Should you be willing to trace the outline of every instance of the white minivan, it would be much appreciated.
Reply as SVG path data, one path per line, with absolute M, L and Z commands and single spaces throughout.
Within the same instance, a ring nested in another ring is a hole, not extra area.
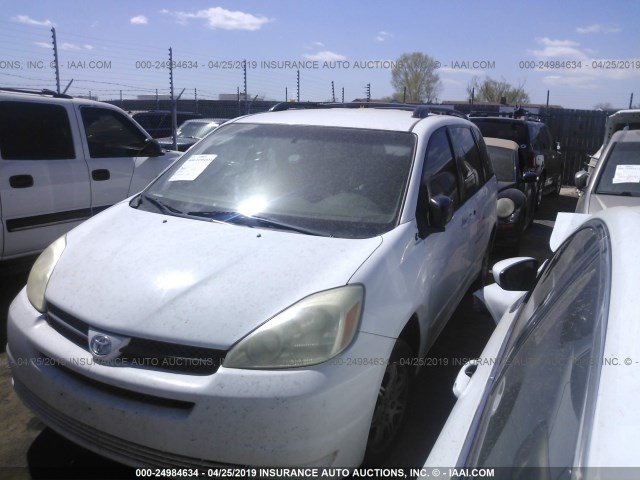
M 314 105 L 283 104 L 271 111 L 232 120 L 204 138 L 140 194 L 103 212 L 55 241 L 36 261 L 26 286 L 14 301 L 9 312 L 7 353 L 17 394 L 47 425 L 79 444 L 129 465 L 201 468 L 224 465 L 357 467 L 361 462 L 379 463 L 392 447 L 404 420 L 416 368 L 474 280 L 484 277 L 496 224 L 496 182 L 479 129 L 461 115 L 427 106 L 360 104 Z

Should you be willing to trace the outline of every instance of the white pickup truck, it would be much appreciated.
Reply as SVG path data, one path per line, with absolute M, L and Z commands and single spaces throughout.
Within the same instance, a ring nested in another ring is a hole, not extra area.
M 35 92 L 0 89 L 0 218 L 3 226 L 0 232 L 0 260 L 38 253 L 54 240 L 84 220 L 142 189 L 182 154 L 163 150 L 147 132 L 120 108 L 104 103 L 61 95 L 51 91 Z

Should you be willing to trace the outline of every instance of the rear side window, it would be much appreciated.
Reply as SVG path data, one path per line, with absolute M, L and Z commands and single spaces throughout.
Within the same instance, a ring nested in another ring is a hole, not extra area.
M 470 128 L 466 127 L 450 127 L 450 131 L 452 144 L 462 176 L 463 184 L 463 201 L 473 195 L 485 182 L 484 173 L 484 168 L 481 159 L 481 155 Z
M 93 107 L 85 107 L 81 109 L 81 113 L 90 154 L 91 158 L 136 157 L 146 144 L 146 138 L 127 117 L 112 110 Z
M 66 110 L 63 106 L 43 103 L 6 101 L 1 103 L 0 114 L 0 151 L 4 160 L 42 160 L 75 159 L 75 153 L 70 125 Z

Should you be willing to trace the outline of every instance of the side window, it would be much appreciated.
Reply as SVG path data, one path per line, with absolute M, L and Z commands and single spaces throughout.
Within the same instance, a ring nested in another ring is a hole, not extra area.
M 449 129 L 454 150 L 462 176 L 463 183 L 462 198 L 463 202 L 474 194 L 485 182 L 484 169 L 481 160 L 481 156 L 478 147 L 469 127 L 449 127 Z
M 492 164 L 482 135 L 479 130 L 475 129 L 472 132 L 475 138 L 481 157 L 481 161 L 483 168 L 484 174 L 484 178 L 487 180 L 494 176 L 494 172 Z
M 66 109 L 60 105 L 43 103 L 6 101 L 0 104 L 0 150 L 3 160 L 42 160 L 75 159 L 75 153 L 70 125 Z
M 483 410 L 478 430 L 467 462 L 475 466 L 510 467 L 534 466 L 539 467 L 565 467 L 575 465 L 575 455 L 580 453 L 582 431 L 590 432 L 589 421 L 594 403 L 602 357 L 610 281 L 609 248 L 604 228 L 596 225 L 579 230 L 557 253 L 519 314 Z
M 433 196 L 440 194 L 448 196 L 452 201 L 455 209 L 459 205 L 460 201 L 459 193 L 458 176 L 454 157 L 450 146 L 445 126 L 432 134 L 428 144 L 426 152 L 422 178 L 422 183 L 428 185 L 430 195 Z
M 90 156 L 94 158 L 136 157 L 145 145 L 146 138 L 127 117 L 113 110 L 91 107 L 82 107 L 81 113 L 88 144 Z

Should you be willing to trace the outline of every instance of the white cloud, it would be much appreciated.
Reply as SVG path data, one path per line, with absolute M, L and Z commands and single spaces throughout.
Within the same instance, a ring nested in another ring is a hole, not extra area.
M 89 44 L 87 44 L 83 45 L 84 48 L 88 50 L 93 50 L 94 48 L 93 46 Z
M 137 15 L 139 16 L 135 16 L 130 19 L 130 23 L 136 25 L 144 25 L 148 24 L 148 19 L 146 16 L 142 15 Z
M 239 11 L 232 11 L 224 9 L 220 7 L 214 7 L 204 10 L 200 10 L 195 13 L 178 11 L 172 12 L 163 8 L 161 13 L 166 14 L 170 14 L 176 17 L 178 23 L 185 24 L 191 19 L 202 19 L 206 20 L 206 26 L 213 29 L 236 30 L 248 30 L 253 31 L 258 30 L 265 24 L 272 20 L 264 16 L 258 16 Z
M 484 70 L 457 68 L 442 66 L 437 69 L 437 74 L 464 74 L 474 76 L 484 76 L 487 74 Z
M 556 40 L 545 37 L 540 38 L 536 38 L 536 41 L 544 47 L 542 50 L 533 50 L 529 52 L 539 59 L 548 59 L 557 58 L 565 60 L 587 60 L 588 58 L 587 54 L 578 48 L 581 45 L 577 42 L 569 40 Z
M 584 27 L 577 27 L 576 32 L 581 34 L 600 33 L 617 33 L 623 31 L 617 27 L 609 27 L 599 24 L 594 24 Z
M 593 79 L 587 76 L 565 75 L 548 75 L 543 78 L 543 83 L 548 86 L 567 87 L 585 89 L 589 89 L 598 88 L 598 84 L 593 82 Z
M 35 45 L 44 48 L 52 48 L 52 44 L 51 43 L 43 42 L 34 42 Z
M 12 21 L 29 25 L 36 26 L 42 26 L 55 27 L 56 25 L 48 19 L 41 21 L 35 20 L 26 15 L 17 15 L 11 19 Z
M 322 51 L 315 54 L 307 54 L 303 55 L 305 59 L 315 61 L 343 61 L 347 59 L 347 57 L 343 55 L 329 51 Z
M 383 42 L 393 37 L 394 36 L 390 33 L 385 31 L 381 31 L 377 33 L 376 37 L 375 37 L 377 41 L 382 42 Z

